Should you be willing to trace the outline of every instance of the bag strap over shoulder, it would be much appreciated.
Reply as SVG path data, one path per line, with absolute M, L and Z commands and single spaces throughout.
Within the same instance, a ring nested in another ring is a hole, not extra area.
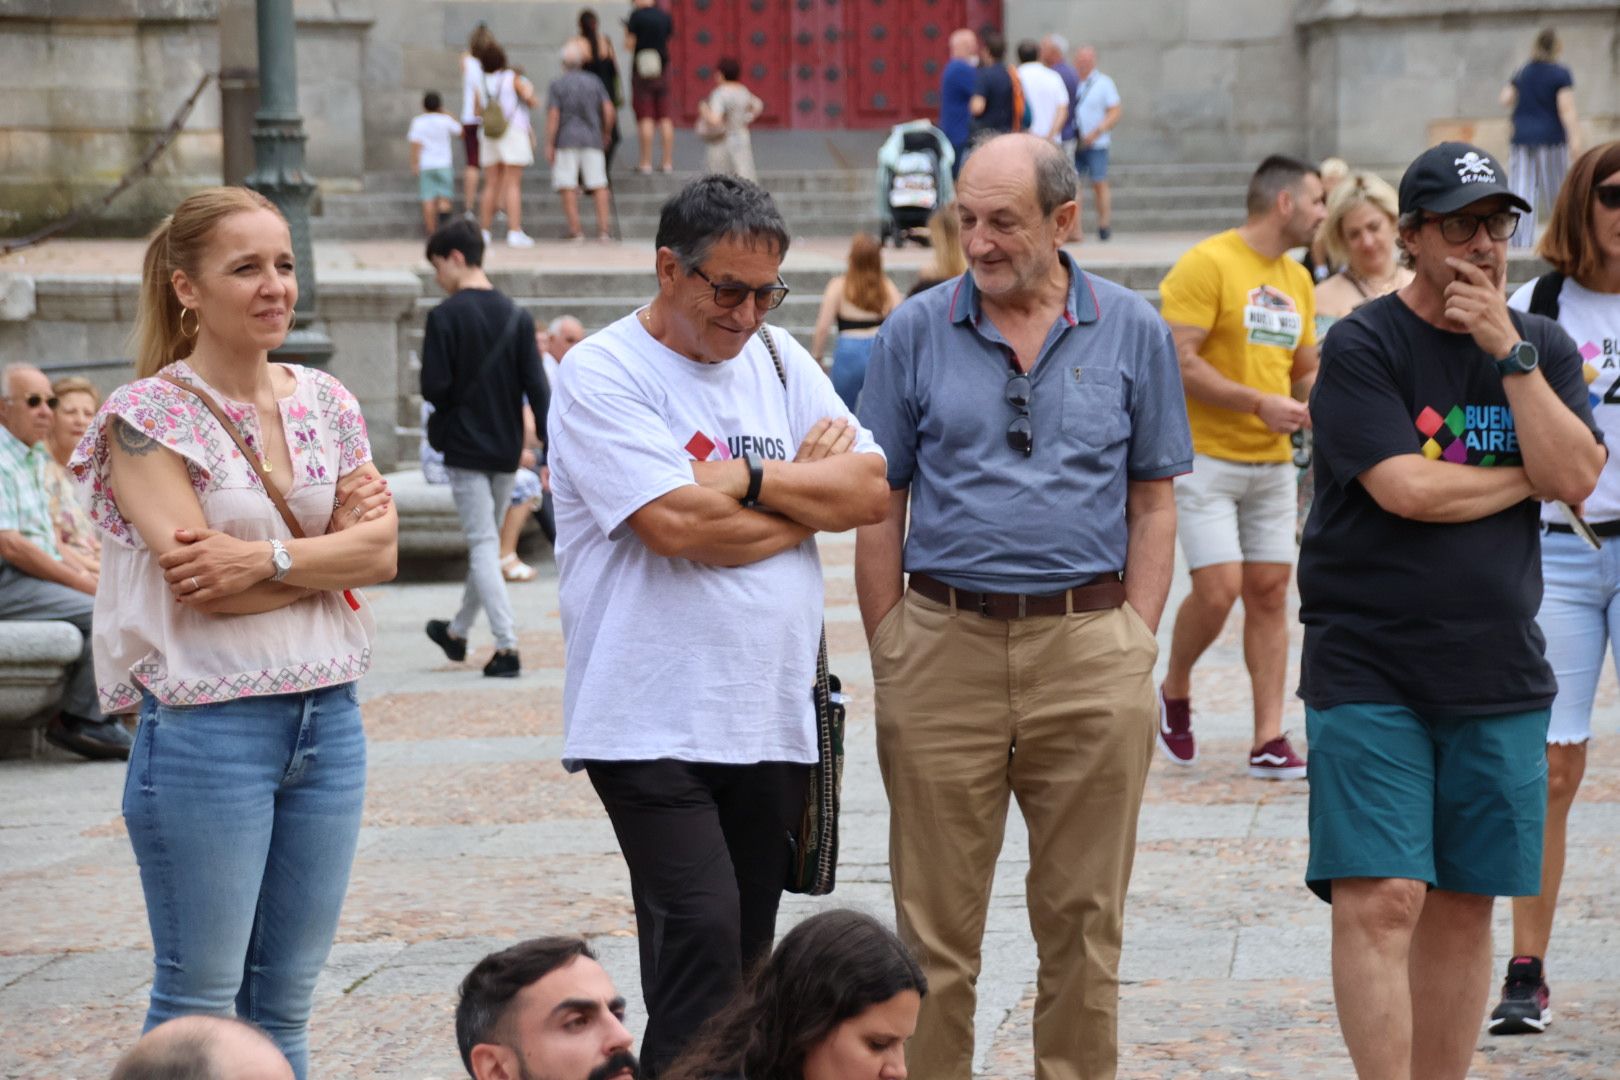
M 757 333 L 764 343 L 770 355 L 780 382 L 785 390 L 787 386 L 785 370 L 778 348 L 766 325 L 762 324 Z
M 1538 278 L 1532 289 L 1528 307 L 1529 312 L 1550 318 L 1556 321 L 1559 317 L 1560 307 L 1559 299 L 1565 275 L 1557 271 L 1551 271 Z
M 210 395 L 172 375 L 164 374 L 159 376 L 164 381 L 198 398 L 232 439 L 259 478 L 265 491 L 280 514 L 293 537 L 297 539 L 305 539 L 306 535 L 293 514 L 284 497 L 271 481 L 270 474 L 261 457 L 250 449 L 239 430 Z

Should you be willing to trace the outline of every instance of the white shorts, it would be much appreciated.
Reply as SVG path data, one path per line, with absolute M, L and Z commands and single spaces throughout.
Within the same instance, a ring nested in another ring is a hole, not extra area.
M 491 140 L 480 133 L 480 157 L 482 165 L 500 164 L 524 167 L 534 163 L 534 153 L 530 130 L 511 124 L 498 140 Z
M 607 186 L 607 180 L 604 149 L 598 148 L 558 148 L 551 172 L 552 188 L 559 191 L 580 188 L 593 192 Z
M 1225 563 L 1266 563 L 1293 564 L 1296 552 L 1297 470 L 1291 462 L 1240 463 L 1196 453 L 1192 472 L 1174 479 L 1178 535 L 1189 570 Z

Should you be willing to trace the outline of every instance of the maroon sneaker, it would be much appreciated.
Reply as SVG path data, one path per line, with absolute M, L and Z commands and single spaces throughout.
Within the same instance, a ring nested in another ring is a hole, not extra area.
M 1248 772 L 1251 777 L 1270 780 L 1288 780 L 1305 778 L 1307 774 L 1307 763 L 1293 750 L 1285 733 L 1251 752 L 1248 761 Z
M 1492 1035 L 1542 1034 L 1551 1022 L 1550 992 L 1543 975 L 1541 958 L 1530 956 L 1515 956 L 1510 961 L 1501 1000 L 1491 1015 L 1488 1029 Z
M 1191 729 L 1190 716 L 1190 698 L 1169 699 L 1160 689 L 1160 719 L 1157 736 L 1158 745 L 1163 755 L 1170 763 L 1182 766 L 1192 766 L 1198 757 L 1196 741 Z

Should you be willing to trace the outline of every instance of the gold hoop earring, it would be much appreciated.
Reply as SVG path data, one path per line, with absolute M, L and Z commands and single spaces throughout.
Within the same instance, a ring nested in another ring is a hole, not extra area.
M 297 317 L 296 308 L 290 311 L 290 320 L 287 328 L 289 333 L 297 326 Z
M 194 308 L 182 307 L 178 322 L 180 335 L 188 339 L 195 338 L 200 331 L 200 317 Z M 193 329 L 189 332 L 185 330 L 184 318 L 187 313 L 192 315 L 194 319 Z

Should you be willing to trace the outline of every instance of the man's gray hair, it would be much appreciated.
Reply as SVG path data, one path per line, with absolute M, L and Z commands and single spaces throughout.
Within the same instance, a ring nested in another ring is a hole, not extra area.
M 584 49 L 578 40 L 571 40 L 562 46 L 559 53 L 562 66 L 565 70 L 572 70 L 580 68 L 584 62 Z
M 16 375 L 24 373 L 32 373 L 43 374 L 35 365 L 18 362 L 12 362 L 4 365 L 0 370 L 0 397 L 7 397 L 11 395 L 13 381 Z
M 1037 201 L 1043 216 L 1050 217 L 1060 206 L 1077 198 L 1078 190 L 1078 176 L 1073 162 L 1057 145 L 1041 139 L 1041 145 L 1035 152 L 1035 172 Z
M 1400 237 L 1405 231 L 1417 231 L 1423 227 L 1425 212 L 1421 209 L 1412 209 L 1402 212 L 1398 217 L 1396 223 L 1397 234 L 1396 243 L 1399 264 L 1408 269 L 1415 269 L 1415 258 Z
M 564 324 L 571 321 L 578 324 L 583 328 L 583 323 L 575 316 L 569 314 L 566 314 L 555 317 L 547 326 L 547 332 L 550 334 L 559 334 Z
M 655 245 L 675 253 L 683 269 L 689 272 L 700 267 L 715 244 L 723 238 L 732 237 L 751 243 L 763 242 L 774 248 L 778 256 L 785 256 L 790 244 L 789 231 L 770 194 L 758 184 L 732 175 L 710 174 L 691 181 L 665 203 L 661 210 Z
M 1053 46 L 1061 53 L 1066 55 L 1069 50 L 1069 43 L 1065 36 L 1057 33 L 1048 34 L 1048 39 Z

